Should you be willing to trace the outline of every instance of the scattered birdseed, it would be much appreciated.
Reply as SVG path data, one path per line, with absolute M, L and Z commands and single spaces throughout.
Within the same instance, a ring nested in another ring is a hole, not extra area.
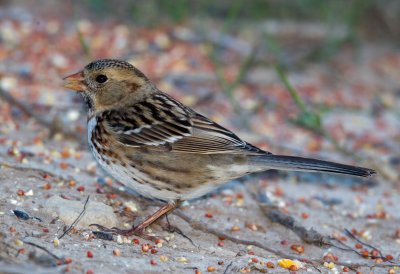
M 60 242 L 59 239 L 55 238 L 53 241 L 53 243 L 54 247 L 58 247 Z
M 16 245 L 18 246 L 22 246 L 23 244 L 24 243 L 20 240 L 18 238 L 15 242 Z
M 89 258 L 93 258 L 93 253 L 91 251 L 87 251 L 87 257 Z

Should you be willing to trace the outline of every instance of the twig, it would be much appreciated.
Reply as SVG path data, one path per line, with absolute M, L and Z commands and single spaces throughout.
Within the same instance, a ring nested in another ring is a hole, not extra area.
M 23 243 L 24 241 L 24 243 L 35 247 L 40 249 L 44 251 L 51 256 L 57 260 L 63 261 L 63 259 L 59 257 L 50 251 L 46 248 L 35 243 L 33 243 L 28 241 L 22 240 Z
M 26 115 L 34 119 L 40 124 L 45 127 L 49 129 L 51 135 L 58 132 L 64 135 L 65 137 L 74 139 L 82 144 L 82 136 L 81 136 L 75 132 L 73 132 L 62 126 L 57 126 L 56 121 L 50 122 L 43 118 L 38 115 L 28 106 L 23 103 L 7 92 L 4 89 L 0 88 L 0 97 L 6 102 L 11 105 L 16 107 L 22 111 Z
M 57 239 L 59 239 L 63 238 L 68 232 L 72 230 L 74 226 L 78 223 L 83 216 L 86 211 L 87 206 L 89 201 L 90 196 L 89 194 L 85 202 L 84 207 L 80 214 L 78 216 L 70 226 L 67 230 L 65 230 L 63 234 Z
M 282 258 L 286 258 L 294 260 L 298 260 L 307 263 L 314 263 L 323 264 L 325 261 L 322 259 L 307 259 L 301 256 L 294 255 L 283 252 L 284 251 L 277 250 L 268 245 L 264 244 L 259 241 L 247 240 L 243 239 L 239 239 L 229 234 L 214 228 L 208 226 L 204 223 L 195 220 L 189 216 L 185 214 L 182 210 L 178 209 L 173 212 L 173 213 L 188 223 L 191 228 L 197 230 L 220 237 L 224 238 L 234 243 L 247 246 L 251 245 L 259 248 L 276 255 Z M 341 261 L 336 261 L 335 265 L 346 266 L 350 268 L 367 267 L 371 268 L 374 267 L 379 268 L 400 267 L 400 264 L 393 264 L 383 263 L 379 264 L 363 263 L 352 263 Z
M 226 267 L 223 273 L 223 274 L 227 274 L 230 267 L 232 266 L 233 262 L 231 261 Z
M 344 230 L 347 235 L 359 243 L 365 246 L 369 247 L 374 250 L 376 250 L 379 254 L 381 258 L 386 258 L 382 255 L 384 254 L 380 251 L 381 250 L 377 248 L 370 244 L 366 243 L 362 241 L 352 233 L 352 232 L 347 229 Z

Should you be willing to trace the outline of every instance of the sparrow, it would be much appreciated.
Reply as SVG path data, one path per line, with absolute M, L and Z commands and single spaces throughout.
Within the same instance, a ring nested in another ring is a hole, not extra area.
M 372 176 L 376 172 L 371 169 L 308 158 L 272 154 L 242 140 L 234 133 L 193 110 L 159 89 L 137 68 L 125 61 L 110 59 L 104 59 L 91 62 L 82 70 L 65 78 L 64 87 L 78 92 L 82 95 L 87 107 L 88 144 L 98 164 L 114 178 L 146 198 L 162 200 L 166 204 L 140 224 L 127 230 L 115 228 L 107 229 L 101 226 L 97 226 L 110 232 L 127 236 L 137 234 L 162 216 L 172 211 L 183 201 L 200 197 L 214 190 L 228 181 L 252 173 L 272 169 L 334 173 L 364 177 Z

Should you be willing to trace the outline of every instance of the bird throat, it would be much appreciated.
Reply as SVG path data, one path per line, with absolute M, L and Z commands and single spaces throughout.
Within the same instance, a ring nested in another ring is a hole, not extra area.
M 91 97 L 87 94 L 83 92 L 81 94 L 83 98 L 87 108 L 89 114 L 89 116 L 91 112 L 92 113 L 94 109 L 93 108 L 93 101 Z

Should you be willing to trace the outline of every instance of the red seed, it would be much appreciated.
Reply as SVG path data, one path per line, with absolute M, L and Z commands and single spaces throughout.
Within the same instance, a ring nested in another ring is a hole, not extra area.
M 43 232 L 45 233 L 49 233 L 49 229 L 47 228 L 43 228 Z
M 258 263 L 260 261 L 256 258 L 252 258 L 252 262 L 254 263 Z
M 309 214 L 305 213 L 302 213 L 301 216 L 303 219 L 308 219 L 309 218 Z
M 385 259 L 389 261 L 392 260 L 393 260 L 394 257 L 391 255 L 389 254 L 385 256 Z
M 12 226 L 9 228 L 9 230 L 11 233 L 15 233 L 16 232 L 16 228 Z
M 370 253 L 373 258 L 379 257 L 379 252 L 375 249 L 370 252 L 372 253 Z
M 46 183 L 41 187 L 46 190 L 52 189 L 50 188 L 52 187 L 50 183 Z
M 248 251 L 248 255 L 255 255 L 254 251 Z
M 91 251 L 87 251 L 87 257 L 89 258 L 93 258 L 93 253 Z
M 64 170 L 68 168 L 68 163 L 64 162 L 61 162 L 59 165 L 60 168 Z
M 224 237 L 220 236 L 217 238 L 221 241 L 224 241 L 226 239 Z
M 17 195 L 20 196 L 24 196 L 25 195 L 25 191 L 21 189 L 18 189 L 17 191 Z
M 156 254 L 158 252 L 157 249 L 153 248 L 152 250 L 151 248 L 151 254 Z
M 198 269 L 196 269 L 195 272 L 195 274 L 201 274 L 201 271 Z
M 343 267 L 342 271 L 345 272 L 349 272 L 350 271 L 349 267 L 345 267 L 347 266 Z
M 72 263 L 72 259 L 68 257 L 69 258 L 65 258 L 64 261 L 65 264 L 69 264 Z
M 218 261 L 218 265 L 224 265 L 224 261 Z
M 26 253 L 26 249 L 24 248 L 22 248 L 18 250 L 18 254 L 25 254 Z
M 224 242 L 218 242 L 217 246 L 218 245 L 220 247 L 224 247 Z
M 79 192 L 83 192 L 85 189 L 85 187 L 83 186 L 79 186 L 79 188 L 78 186 L 76 190 Z
M 368 258 L 369 257 L 369 253 L 367 249 L 366 251 L 365 249 L 361 251 L 361 255 L 364 257 Z
M 152 259 L 150 261 L 151 266 L 152 265 L 157 265 L 157 264 L 156 260 Z
M 162 239 L 157 238 L 155 241 L 155 243 L 156 245 L 161 244 L 165 243 L 164 242 L 164 240 Z
M 266 263 L 267 268 L 274 268 L 275 267 L 274 263 L 273 263 L 269 261 Z
M 356 249 L 362 249 L 363 248 L 362 244 L 358 243 L 356 243 L 355 246 Z
M 291 246 L 291 249 L 296 252 L 300 254 L 304 253 L 304 246 L 300 245 L 295 245 L 295 244 Z
M 68 183 L 68 184 L 70 187 L 74 187 L 76 184 L 77 183 L 73 180 L 70 180 Z
M 90 269 L 86 271 L 86 274 L 94 274 L 94 271 Z
M 205 216 L 207 218 L 213 218 L 213 215 L 210 213 L 206 213 Z
M 136 239 L 136 238 L 132 240 L 132 243 L 135 244 L 139 244 L 140 243 L 139 239 Z
M 288 245 L 288 241 L 287 240 L 283 240 L 279 243 L 284 246 Z

